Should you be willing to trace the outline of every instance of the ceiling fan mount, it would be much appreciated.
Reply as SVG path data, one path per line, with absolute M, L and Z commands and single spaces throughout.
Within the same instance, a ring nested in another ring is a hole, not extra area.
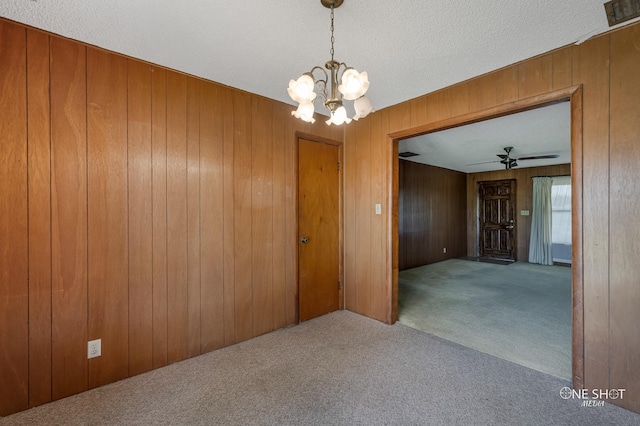
M 510 157 L 510 153 L 513 149 L 513 147 L 505 147 L 503 148 L 507 155 L 503 154 L 497 154 L 497 156 L 501 158 L 500 163 L 501 163 L 505 165 L 506 170 L 510 170 L 511 168 L 516 167 L 518 166 L 517 161 L 518 160 Z

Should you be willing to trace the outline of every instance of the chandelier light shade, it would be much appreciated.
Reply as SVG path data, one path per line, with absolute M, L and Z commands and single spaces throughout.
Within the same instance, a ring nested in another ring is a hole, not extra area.
M 356 113 L 353 119 L 357 121 L 360 118 L 366 117 L 370 112 L 373 112 L 373 108 L 368 98 L 362 96 L 354 101 L 354 108 Z
M 288 94 L 294 101 L 299 103 L 297 110 L 292 112 L 293 116 L 307 122 L 315 122 L 313 115 L 315 110 L 314 103 L 318 94 L 324 99 L 323 105 L 330 111 L 330 118 L 325 122 L 329 125 L 340 125 L 346 123 L 350 123 L 352 119 L 348 117 L 343 100 L 354 101 L 355 116 L 354 120 L 365 117 L 374 110 L 369 99 L 364 96 L 369 87 L 367 71 L 360 73 L 355 69 L 335 60 L 334 59 L 334 9 L 342 4 L 344 0 L 321 0 L 322 5 L 331 9 L 331 59 L 325 63 L 324 67 L 316 66 L 296 80 L 289 80 Z
M 301 101 L 296 111 L 292 111 L 292 115 L 306 122 L 314 123 L 315 120 L 313 116 L 315 111 L 314 104 L 310 101 Z

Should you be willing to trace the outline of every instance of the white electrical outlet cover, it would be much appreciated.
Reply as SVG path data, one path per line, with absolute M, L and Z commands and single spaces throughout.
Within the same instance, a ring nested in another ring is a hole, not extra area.
M 97 339 L 88 342 L 88 359 L 89 359 L 101 356 L 101 339 Z

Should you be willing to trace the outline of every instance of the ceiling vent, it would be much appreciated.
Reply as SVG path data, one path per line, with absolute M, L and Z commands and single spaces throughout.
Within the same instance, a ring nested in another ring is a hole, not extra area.
M 407 158 L 415 156 L 418 156 L 419 154 L 413 152 L 405 151 L 407 152 L 402 152 L 397 155 L 402 158 Z
M 640 16 L 640 0 L 615 0 L 604 3 L 604 5 L 609 25 L 609 26 L 613 26 L 625 21 L 635 18 Z

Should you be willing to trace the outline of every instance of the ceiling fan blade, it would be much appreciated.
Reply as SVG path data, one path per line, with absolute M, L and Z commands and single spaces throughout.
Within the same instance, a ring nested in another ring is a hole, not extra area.
M 467 164 L 465 166 L 479 165 L 483 164 L 496 163 L 500 162 L 500 160 L 494 160 L 496 161 L 481 162 L 477 163 Z
M 523 157 L 516 159 L 519 160 L 525 160 L 544 159 L 548 159 L 557 158 L 560 156 L 558 155 L 553 154 L 551 155 L 543 155 L 535 156 Z
M 497 154 L 497 156 L 504 160 L 508 158 L 509 156 L 505 154 Z

